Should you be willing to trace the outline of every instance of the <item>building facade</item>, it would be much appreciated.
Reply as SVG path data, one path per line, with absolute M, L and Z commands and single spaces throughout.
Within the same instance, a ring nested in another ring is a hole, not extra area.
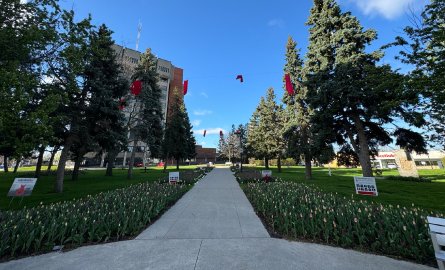
M 414 161 L 416 165 L 417 169 L 444 169 L 445 152 L 440 150 L 431 150 L 426 154 L 418 154 L 414 152 L 411 155 L 411 157 Z M 393 168 L 396 166 L 396 162 L 395 153 L 391 151 L 384 152 L 379 152 L 372 161 L 375 167 L 384 168 Z
M 214 163 L 216 162 L 216 148 L 204 148 L 204 147 L 200 145 L 196 145 L 195 147 L 196 155 L 194 161 L 195 162 L 198 164 L 203 164 L 211 162 Z
M 157 64 L 156 68 L 158 76 L 158 85 L 161 90 L 161 96 L 160 100 L 164 124 L 165 124 L 170 114 L 170 108 L 172 107 L 174 91 L 178 91 L 181 98 L 181 102 L 183 102 L 183 69 L 176 67 L 168 60 L 157 58 Z M 114 44 L 113 48 L 116 54 L 117 60 L 123 69 L 124 76 L 131 82 L 131 77 L 139 63 L 142 53 L 138 51 Z M 136 150 L 135 164 L 143 163 L 144 165 L 148 162 L 149 152 L 144 142 L 138 142 Z M 132 143 L 127 151 L 125 151 L 118 154 L 115 164 L 118 165 L 124 166 L 128 165 L 129 154 L 132 150 Z M 132 107 L 134 101 L 130 99 L 127 103 L 127 107 Z M 128 137 L 131 142 L 133 135 L 129 132 Z M 124 114 L 129 118 L 129 113 L 124 110 Z

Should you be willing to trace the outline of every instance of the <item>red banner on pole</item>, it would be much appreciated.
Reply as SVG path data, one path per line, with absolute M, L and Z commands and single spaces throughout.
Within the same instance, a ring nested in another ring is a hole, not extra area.
M 286 90 L 290 96 L 294 95 L 294 89 L 291 81 L 290 76 L 289 74 L 285 74 L 285 82 Z
M 188 90 L 188 80 L 186 80 L 184 81 L 183 90 L 183 94 L 186 95 Z
M 131 93 L 136 96 L 140 94 L 142 89 L 142 82 L 139 80 L 134 80 L 130 88 L 131 89 Z

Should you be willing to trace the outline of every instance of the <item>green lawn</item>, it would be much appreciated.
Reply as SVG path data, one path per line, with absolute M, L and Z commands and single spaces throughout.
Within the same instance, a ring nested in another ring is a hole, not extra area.
M 126 178 L 127 174 L 127 170 L 117 169 L 113 169 L 113 177 L 105 177 L 105 170 L 89 170 L 79 175 L 79 180 L 75 181 L 71 181 L 71 176 L 66 174 L 64 184 L 64 192 L 60 194 L 54 192 L 55 176 L 41 176 L 38 180 L 31 196 L 25 197 L 19 206 L 20 198 L 15 198 L 9 208 L 10 198 L 7 194 L 15 177 L 33 177 L 34 167 L 21 168 L 17 174 L 10 172 L 8 173 L 0 172 L 0 209 L 17 209 L 25 206 L 29 208 L 42 203 L 46 204 L 54 202 L 69 200 L 86 196 L 109 190 L 125 187 L 132 184 L 148 181 L 154 181 L 168 175 L 168 173 L 163 173 L 161 168 L 149 167 L 145 173 L 143 168 L 135 168 L 133 179 L 129 180 Z M 196 166 L 181 166 L 179 170 L 187 170 L 196 168 Z M 168 167 L 168 171 L 176 171 L 176 167 Z
M 426 177 L 432 179 L 433 183 L 425 183 L 400 181 L 377 179 L 377 188 L 379 193 L 378 197 L 361 196 L 355 195 L 358 198 L 388 204 L 406 206 L 414 205 L 430 210 L 438 210 L 445 213 L 445 170 L 420 170 L 419 173 L 422 177 Z M 332 169 L 332 176 L 328 176 L 328 168 L 313 168 L 313 180 L 306 181 L 304 177 L 304 167 L 291 167 L 283 168 L 283 173 L 278 173 L 276 168 L 272 168 L 273 175 L 288 181 L 302 182 L 315 185 L 328 192 L 336 192 L 341 195 L 349 197 L 355 193 L 353 176 L 361 176 L 361 169 Z M 392 170 L 385 170 L 382 176 L 398 175 L 397 169 Z

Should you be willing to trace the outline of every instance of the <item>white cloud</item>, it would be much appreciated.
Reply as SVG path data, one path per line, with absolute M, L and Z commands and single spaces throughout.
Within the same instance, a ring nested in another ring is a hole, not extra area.
M 20 0 L 21 5 L 22 4 L 25 4 L 29 1 L 25 0 Z
M 209 129 L 201 129 L 195 130 L 193 131 L 195 136 L 203 136 L 204 132 L 204 130 L 206 130 L 206 136 L 209 135 L 219 135 L 221 130 L 222 130 L 225 135 L 227 131 L 221 128 L 207 128 Z
M 377 13 L 383 16 L 388 19 L 393 19 L 405 13 L 410 6 L 416 2 L 416 0 L 349 0 L 354 3 L 361 9 L 364 14 L 369 15 Z
M 200 95 L 206 97 L 204 98 L 208 98 L 208 97 L 207 93 L 203 92 L 201 92 Z
M 284 20 L 280 19 L 272 19 L 268 21 L 267 25 L 270 27 L 277 27 L 282 28 L 286 25 L 285 24 Z
M 205 144 L 207 143 L 203 141 L 198 144 L 204 146 L 207 145 Z
M 202 116 L 212 114 L 213 112 L 209 110 L 196 110 L 192 113 L 197 116 Z
M 201 120 L 194 120 L 190 122 L 192 123 L 191 124 L 196 127 L 197 127 L 201 124 Z

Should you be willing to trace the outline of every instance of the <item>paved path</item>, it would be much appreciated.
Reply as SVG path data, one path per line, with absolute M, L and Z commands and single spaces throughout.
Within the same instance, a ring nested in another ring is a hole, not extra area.
M 37 269 L 51 270 L 56 269 L 181 269 L 189 270 L 206 269 L 252 269 L 256 270 L 267 269 L 292 269 L 367 270 L 375 269 L 382 270 L 422 270 L 433 269 L 424 266 L 373 255 L 321 245 L 295 242 L 270 238 L 267 232 L 229 170 L 225 169 L 215 169 L 202 180 L 155 223 L 133 240 L 83 247 L 64 253 L 52 253 L 23 259 L 0 264 L 0 269 L 14 270 Z

